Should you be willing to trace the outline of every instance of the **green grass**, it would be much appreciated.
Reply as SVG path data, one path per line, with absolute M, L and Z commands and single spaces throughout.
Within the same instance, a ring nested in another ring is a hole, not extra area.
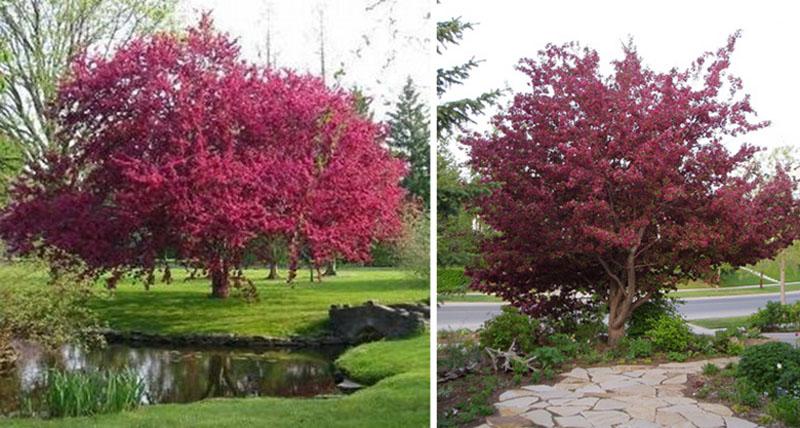
M 428 333 L 408 339 L 367 344 L 349 351 L 341 357 L 340 363 L 356 381 L 365 382 L 380 373 L 387 375 L 372 386 L 348 396 L 324 399 L 256 398 L 238 399 L 214 399 L 188 404 L 173 404 L 144 407 L 133 411 L 104 416 L 50 420 L 20 419 L 0 420 L 0 426 L 19 428 L 57 427 L 62 428 L 107 427 L 155 428 L 170 427 L 309 427 L 429 427 L 429 381 Z M 409 358 L 415 359 L 413 363 L 404 360 Z
M 739 317 L 717 318 L 690 320 L 689 323 L 710 329 L 722 329 L 744 327 L 747 325 L 748 316 L 741 316 Z
M 122 281 L 113 295 L 104 291 L 101 284 L 96 285 L 97 297 L 89 304 L 112 329 L 169 334 L 196 333 L 230 333 L 246 335 L 264 335 L 284 337 L 291 335 L 305 335 L 318 333 L 324 328 L 330 306 L 334 304 L 362 304 L 368 300 L 386 304 L 421 301 L 429 297 L 428 283 L 399 270 L 376 268 L 344 268 L 339 270 L 337 276 L 324 278 L 322 283 L 309 283 L 306 271 L 301 271 L 297 283 L 290 287 L 284 280 L 265 281 L 267 272 L 263 269 L 246 270 L 245 275 L 255 282 L 261 300 L 255 303 L 248 303 L 234 295 L 227 299 L 209 299 L 210 281 L 204 278 L 185 281 L 186 273 L 181 269 L 173 269 L 173 284 L 163 284 L 158 281 L 147 292 L 141 284 L 129 279 Z M 44 285 L 47 279 L 46 272 L 30 264 L 0 265 L 0 287 L 11 287 Z
M 429 360 L 430 352 L 428 335 L 421 335 L 407 341 L 408 345 L 402 348 L 398 347 L 395 341 L 383 341 L 366 344 L 346 351 L 337 361 L 337 365 L 351 377 L 361 383 L 369 385 L 375 384 L 382 379 L 390 377 L 406 372 L 427 371 L 429 367 Z
M 681 298 L 708 297 L 727 296 L 762 294 L 776 294 L 780 292 L 780 288 L 775 286 L 765 286 L 763 289 L 758 287 L 754 288 L 734 289 L 716 288 L 710 288 L 706 290 L 694 291 L 678 291 L 668 294 L 672 297 Z M 786 284 L 786 292 L 800 291 L 800 284 Z

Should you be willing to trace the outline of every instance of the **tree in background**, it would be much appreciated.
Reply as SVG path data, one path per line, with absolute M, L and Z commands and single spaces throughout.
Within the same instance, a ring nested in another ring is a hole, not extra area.
M 144 34 L 151 33 L 167 24 L 176 0 L 4 0 L 0 5 L 0 77 L 5 82 L 0 91 L 0 133 L 19 146 L 26 164 L 48 162 L 47 152 L 54 151 L 63 155 L 71 151 L 71 141 L 56 138 L 57 127 L 53 113 L 48 107 L 55 97 L 59 82 L 74 57 L 84 51 L 103 56 L 113 51 L 115 47 Z
M 571 44 L 560 46 L 548 45 L 536 59 L 523 59 L 518 67 L 530 80 L 530 91 L 516 94 L 512 105 L 493 119 L 496 133 L 472 136 L 464 141 L 471 149 L 471 164 L 483 181 L 498 186 L 477 201 L 482 219 L 499 234 L 481 243 L 482 262 L 468 269 L 475 288 L 501 297 L 528 314 L 563 313 L 583 304 L 582 296 L 590 294 L 604 301 L 609 306 L 608 336 L 614 346 L 624 337 L 626 322 L 636 308 L 687 280 L 696 278 L 724 262 L 739 266 L 771 257 L 797 239 L 800 226 L 800 203 L 794 193 L 798 183 L 781 168 L 768 178 L 749 162 L 757 149 L 747 145 L 732 154 L 720 143 L 723 139 L 756 130 L 769 124 L 750 121 L 754 113 L 747 96 L 741 96 L 741 81 L 727 73 L 737 34 L 719 51 L 703 55 L 686 70 L 657 73 L 645 67 L 631 42 L 624 46 L 624 58 L 614 62 L 611 76 L 601 76 L 597 52 Z
M 392 152 L 396 157 L 406 160 L 409 165 L 409 171 L 403 181 L 403 186 L 412 195 L 420 199 L 426 208 L 429 207 L 430 191 L 430 133 L 427 107 L 420 99 L 413 80 L 409 77 L 395 106 L 395 110 L 388 114 L 389 135 L 387 141 Z
M 15 253 L 49 255 L 53 263 L 76 266 L 87 276 L 132 271 L 148 278 L 166 251 L 173 251 L 182 259 L 201 264 L 211 275 L 213 297 L 227 297 L 231 277 L 254 239 L 279 235 L 288 237 L 289 281 L 293 280 L 302 251 L 317 268 L 338 255 L 351 261 L 368 261 L 373 240 L 400 235 L 403 165 L 379 144 L 383 129 L 357 112 L 354 97 L 345 91 L 328 89 L 320 79 L 251 66 L 241 61 L 237 45 L 214 31 L 207 15 L 198 27 L 189 29 L 185 36 L 166 33 L 135 40 L 109 57 L 85 54 L 73 64 L 69 79 L 61 86 L 55 107 L 59 120 L 59 138 L 73 140 L 77 156 L 50 154 L 47 169 L 33 165 L 14 188 L 13 201 L 0 218 L 0 234 Z
M 447 91 L 451 88 L 462 84 L 469 76 L 471 71 L 479 65 L 479 61 L 471 58 L 467 62 L 447 68 L 437 68 L 437 94 L 440 99 L 437 108 L 437 136 L 438 140 L 437 159 L 437 238 L 438 245 L 437 260 L 439 266 L 463 265 L 472 259 L 475 254 L 475 241 L 477 232 L 473 226 L 476 213 L 467 209 L 466 202 L 481 192 L 480 187 L 462 175 L 463 168 L 456 161 L 447 149 L 452 137 L 467 125 L 474 122 L 473 117 L 481 115 L 485 109 L 497 101 L 501 94 L 499 90 L 488 91 L 474 98 L 444 101 Z M 463 39 L 465 32 L 473 29 L 474 24 L 465 22 L 458 18 L 437 22 L 437 53 L 441 55 L 450 46 L 458 45 Z
M 800 178 L 800 148 L 793 146 L 778 147 L 767 153 L 763 153 L 758 160 L 765 168 L 768 171 L 772 171 L 783 170 L 792 175 L 796 178 Z M 800 262 L 800 241 L 799 241 L 781 251 L 776 257 L 779 264 L 779 274 L 780 300 L 782 304 L 786 304 L 786 276 L 787 264 L 792 263 L 796 265 Z

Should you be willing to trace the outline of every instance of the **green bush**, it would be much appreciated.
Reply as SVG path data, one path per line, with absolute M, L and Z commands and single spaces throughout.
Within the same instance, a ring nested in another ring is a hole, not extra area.
M 711 342 L 715 351 L 723 354 L 736 355 L 740 354 L 745 349 L 742 341 L 744 337 L 743 333 L 734 328 L 728 328 L 728 329 L 716 332 Z
M 576 342 L 572 337 L 566 334 L 562 333 L 557 333 L 552 335 L 548 339 L 549 343 L 563 354 L 568 357 L 573 358 L 577 356 L 582 346 Z
M 751 382 L 745 379 L 736 379 L 734 386 L 734 390 L 733 401 L 737 404 L 750 407 L 759 407 L 761 404 L 761 395 Z
M 794 367 L 792 368 L 788 368 L 780 377 L 777 384 L 776 391 L 777 395 L 789 395 L 800 399 L 800 367 Z
M 771 402 L 768 408 L 769 415 L 790 427 L 800 427 L 800 398 L 788 396 L 783 396 Z
M 566 360 L 566 357 L 558 349 L 551 347 L 539 347 L 533 351 L 531 355 L 540 365 L 544 370 L 556 368 L 560 367 Z
M 439 268 L 437 271 L 437 292 L 445 294 L 453 294 L 466 293 L 470 280 L 465 274 L 463 268 Z
M 51 417 L 66 417 L 87 416 L 106 413 L 111 413 L 134 409 L 141 404 L 144 393 L 144 384 L 133 371 L 115 373 L 111 372 L 63 372 L 53 370 L 48 375 L 44 403 L 46 407 L 45 411 Z
M 766 306 L 751 316 L 748 320 L 748 326 L 752 328 L 756 328 L 762 331 L 779 331 L 783 325 L 796 325 L 800 324 L 800 301 L 792 305 L 783 305 L 779 302 L 769 301 Z
M 750 347 L 743 352 L 737 370 L 737 376 L 746 379 L 761 392 L 767 393 L 771 396 L 775 396 L 782 376 L 786 373 L 800 370 L 800 351 L 795 349 L 791 345 L 780 342 L 771 342 Z
M 644 335 L 650 339 L 656 349 L 665 352 L 686 352 L 692 339 L 692 334 L 688 326 L 684 320 L 679 317 L 662 316 L 653 322 L 651 327 Z
M 515 308 L 507 306 L 503 308 L 502 313 L 496 317 L 484 323 L 483 328 L 479 331 L 480 345 L 484 348 L 491 348 L 505 350 L 509 349 L 514 342 L 519 350 L 526 354 L 530 354 L 537 346 L 539 342 L 540 329 L 540 325 L 538 321 L 528 316 L 521 313 Z
M 633 338 L 645 336 L 647 332 L 653 328 L 660 318 L 665 317 L 678 317 L 678 312 L 673 299 L 661 297 L 653 299 L 643 304 L 635 310 L 628 322 L 627 335 Z
M 652 356 L 653 352 L 653 346 L 651 342 L 646 339 L 639 338 L 628 341 L 627 346 L 627 357 L 630 359 L 643 358 Z

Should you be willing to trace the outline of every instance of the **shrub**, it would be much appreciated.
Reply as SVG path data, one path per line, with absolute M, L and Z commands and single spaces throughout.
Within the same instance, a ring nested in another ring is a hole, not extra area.
M 111 372 L 63 372 L 54 370 L 49 372 L 45 394 L 46 413 L 51 417 L 74 417 L 117 412 L 134 409 L 141 404 L 144 393 L 144 384 L 133 371 L 115 373 Z
M 789 395 L 800 399 L 800 367 L 788 367 L 780 377 L 777 384 L 776 391 L 777 395 Z
M 548 340 L 551 345 L 557 349 L 566 356 L 571 358 L 577 356 L 581 347 L 573 338 L 566 334 L 562 333 L 557 333 L 549 336 Z
M 547 373 L 548 369 L 559 368 L 566 360 L 565 356 L 558 349 L 551 347 L 540 347 L 535 349 L 531 355 L 541 366 L 543 370 Z
M 631 340 L 627 343 L 627 350 L 628 348 L 627 356 L 629 359 L 633 359 L 646 357 L 650 357 L 653 353 L 653 347 L 651 342 L 645 339 L 638 338 Z
M 501 314 L 485 323 L 479 333 L 480 345 L 485 348 L 491 348 L 505 350 L 509 349 L 514 342 L 519 350 L 526 354 L 530 353 L 537 347 L 540 331 L 540 325 L 538 321 L 526 315 L 520 313 L 516 308 L 510 307 L 504 307 Z
M 482 355 L 482 350 L 476 340 L 467 335 L 461 335 L 458 339 L 439 344 L 437 348 L 437 369 L 441 371 L 446 371 L 468 367 L 474 364 L 479 363 Z
M 716 352 L 733 355 L 738 355 L 744 350 L 744 346 L 742 342 L 743 334 L 733 327 L 725 330 L 716 332 L 712 340 L 713 347 Z
M 742 354 L 737 371 L 737 375 L 746 379 L 761 392 L 765 392 L 772 396 L 776 395 L 776 389 L 782 376 L 788 371 L 795 371 L 800 370 L 800 351 L 794 349 L 791 345 L 780 342 L 771 342 L 760 345 L 749 347 Z
M 678 312 L 673 299 L 661 297 L 650 300 L 635 310 L 628 322 L 627 332 L 628 336 L 634 338 L 644 336 L 647 332 L 653 328 L 660 318 L 665 317 L 678 317 Z
M 749 327 L 760 329 L 762 331 L 775 331 L 780 329 L 781 325 L 795 323 L 799 320 L 793 319 L 795 311 L 792 306 L 782 305 L 780 302 L 770 301 L 761 309 L 751 316 L 748 320 Z
M 800 427 L 800 398 L 788 396 L 783 396 L 770 403 L 768 410 L 769 415 L 776 419 L 781 421 L 789 427 Z
M 688 326 L 682 318 L 677 317 L 662 316 L 652 323 L 652 327 L 646 332 L 645 336 L 651 340 L 656 349 L 667 352 L 684 352 L 688 349 L 692 336 Z
M 734 386 L 734 393 L 733 400 L 736 404 L 753 408 L 761 406 L 761 395 L 751 382 L 745 379 L 736 379 Z
M 445 294 L 451 294 L 466 293 L 470 280 L 465 274 L 463 268 L 439 268 L 437 271 L 437 292 Z

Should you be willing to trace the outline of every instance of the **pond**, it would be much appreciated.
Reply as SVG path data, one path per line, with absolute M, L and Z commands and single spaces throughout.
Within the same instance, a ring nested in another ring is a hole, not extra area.
M 0 414 L 9 415 L 19 410 L 23 396 L 36 396 L 44 387 L 48 370 L 57 369 L 72 371 L 112 370 L 116 371 L 131 370 L 141 378 L 145 386 L 144 404 L 169 403 L 186 403 L 214 397 L 236 397 L 259 396 L 304 397 L 337 393 L 336 372 L 333 361 L 344 350 L 340 347 L 328 347 L 311 350 L 270 349 L 262 350 L 200 348 L 137 347 L 111 343 L 106 348 L 89 350 L 73 346 L 65 346 L 55 352 L 44 352 L 40 347 L 26 343 L 15 343 L 19 356 L 15 369 L 0 375 Z

